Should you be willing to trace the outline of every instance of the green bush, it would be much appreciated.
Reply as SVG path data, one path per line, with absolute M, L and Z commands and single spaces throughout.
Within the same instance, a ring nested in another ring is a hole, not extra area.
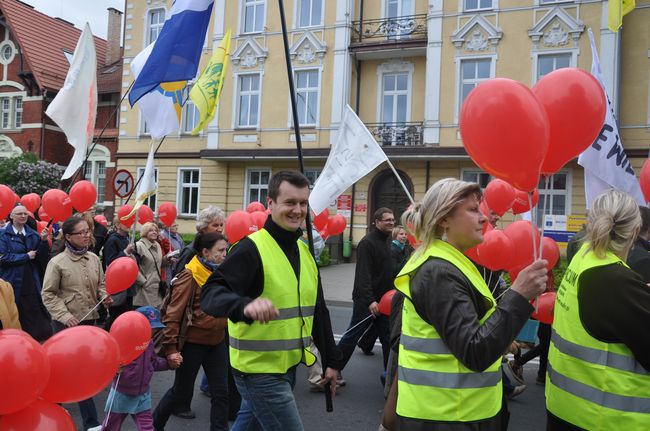
M 10 187 L 19 195 L 30 193 L 42 194 L 49 189 L 58 188 L 60 184 L 60 180 L 65 168 L 61 166 L 38 159 L 33 153 L 25 153 L 21 155 L 0 161 L 0 184 L 4 184 Z
M 330 245 L 326 244 L 325 248 L 322 251 L 319 258 L 318 266 L 320 267 L 324 267 L 329 266 L 331 262 L 330 255 L 330 248 L 329 250 Z
M 554 279 L 554 285 L 557 290 L 561 282 L 565 272 L 568 266 L 567 259 L 563 256 L 561 256 L 559 261 L 553 269 Z M 513 284 L 507 271 L 504 271 L 502 274 L 503 279 L 505 280 L 508 285 Z

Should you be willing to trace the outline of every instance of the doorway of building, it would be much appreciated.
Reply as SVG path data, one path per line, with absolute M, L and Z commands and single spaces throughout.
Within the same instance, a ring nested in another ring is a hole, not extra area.
M 410 201 L 392 170 L 388 169 L 377 174 L 371 183 L 370 188 L 370 210 L 368 213 L 368 226 L 373 222 L 373 214 L 378 208 L 385 207 L 392 209 L 396 220 L 396 224 L 400 224 L 400 217 L 410 204 Z M 402 171 L 398 170 L 399 175 L 409 191 L 413 196 L 413 185 L 409 176 Z

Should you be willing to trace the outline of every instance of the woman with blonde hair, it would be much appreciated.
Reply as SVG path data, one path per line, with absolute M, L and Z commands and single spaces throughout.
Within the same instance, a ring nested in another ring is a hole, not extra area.
M 135 285 L 136 285 L 136 293 L 133 299 L 133 306 L 137 307 L 146 306 L 152 306 L 159 309 L 162 303 L 162 298 L 165 293 L 160 291 L 162 277 L 161 276 L 162 267 L 166 265 L 166 261 L 163 256 L 161 247 L 157 240 L 159 233 L 157 225 L 152 222 L 148 222 L 141 226 L 140 232 L 141 238 L 136 244 L 136 251 L 139 270 Z
M 480 273 L 463 252 L 483 242 L 482 228 L 487 219 L 479 209 L 481 191 L 478 184 L 447 178 L 436 182 L 427 192 L 421 202 L 402 216 L 402 224 L 412 226 L 416 237 L 421 243 L 399 274 L 395 282 L 396 288 L 409 299 L 403 301 L 400 345 L 398 363 L 397 412 L 399 429 L 420 430 L 500 430 L 507 420 L 502 391 L 500 363 L 502 356 L 534 310 L 529 301 L 544 291 L 546 280 L 546 261 L 540 260 L 523 269 L 513 285 L 497 305 Z
M 598 196 L 593 203 L 588 214 L 585 241 L 571 261 L 558 290 L 549 353 L 546 383 L 547 430 L 595 430 L 650 429 L 650 336 L 647 329 L 650 318 L 650 289 L 641 277 L 624 263 L 642 225 L 639 208 L 632 197 L 620 191 L 610 190 Z

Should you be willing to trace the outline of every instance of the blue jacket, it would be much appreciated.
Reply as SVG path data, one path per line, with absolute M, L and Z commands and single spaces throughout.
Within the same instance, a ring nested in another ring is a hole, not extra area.
M 24 226 L 25 234 L 24 240 L 18 235 L 14 231 L 12 224 L 7 224 L 5 228 L 0 231 L 0 278 L 12 284 L 17 299 L 21 296 L 21 290 L 23 282 L 24 269 L 25 265 L 30 265 L 34 283 L 38 291 L 41 291 L 42 284 L 38 269 L 40 265 L 46 266 L 49 252 L 49 245 L 47 241 L 41 239 L 37 232 L 26 225 Z M 28 256 L 27 252 L 32 250 L 38 251 L 36 257 L 32 262 Z

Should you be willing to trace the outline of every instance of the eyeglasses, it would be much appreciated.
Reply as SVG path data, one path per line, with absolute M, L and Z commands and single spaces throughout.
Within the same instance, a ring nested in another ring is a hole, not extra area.
M 91 232 L 90 230 L 85 230 L 83 231 L 70 233 L 69 235 L 77 235 L 88 236 L 92 233 Z

